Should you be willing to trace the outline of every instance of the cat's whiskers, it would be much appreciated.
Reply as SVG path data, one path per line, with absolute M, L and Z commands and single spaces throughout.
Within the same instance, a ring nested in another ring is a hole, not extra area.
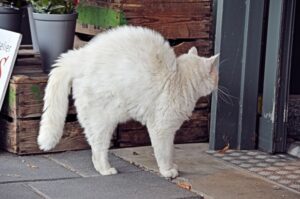
M 226 58 L 222 60 L 218 65 L 218 70 L 219 76 L 222 72 L 220 69 L 222 65 L 223 64 L 229 60 L 230 59 Z
M 228 90 L 227 88 L 223 86 L 219 86 L 217 92 L 218 90 L 218 95 L 222 101 L 223 101 L 228 104 L 233 105 L 233 99 L 237 99 L 237 97 L 230 95 Z

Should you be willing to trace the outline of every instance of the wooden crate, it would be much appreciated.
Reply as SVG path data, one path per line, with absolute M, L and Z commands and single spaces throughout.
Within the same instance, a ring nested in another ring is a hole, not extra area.
M 206 142 L 208 141 L 209 117 L 209 108 L 210 106 L 209 97 L 204 97 L 199 100 L 193 113 L 189 121 L 184 122 L 180 129 L 176 133 L 175 139 L 175 143 L 187 143 Z M 117 135 L 116 146 L 121 147 L 143 146 L 151 144 L 149 136 L 146 127 L 142 125 L 139 122 L 131 121 L 124 124 L 120 124 L 118 128 Z
M 40 119 L 32 119 L 28 120 L 24 119 L 15 119 L 7 118 L 2 116 L 0 119 L 0 125 L 1 127 L 0 132 L 1 136 L 1 140 L 0 144 L 2 149 L 18 154 L 32 154 L 43 153 L 45 152 L 38 150 L 37 139 Z M 82 130 L 80 126 L 77 121 L 69 121 L 65 124 L 63 137 L 59 143 L 51 152 L 85 149 L 89 148 L 83 135 Z
M 175 50 L 177 54 L 181 54 L 186 51 L 192 46 L 197 46 L 200 55 L 205 56 L 211 55 L 213 47 L 212 41 L 213 35 L 213 27 L 212 0 L 127 0 L 86 0 L 78 6 L 79 17 L 77 21 L 76 32 L 91 35 L 95 35 L 100 32 L 109 28 L 125 24 L 146 27 L 153 29 L 161 33 L 165 38 L 169 40 L 172 46 L 176 46 Z
M 28 154 L 43 153 L 38 148 L 36 140 L 37 138 L 39 127 L 40 117 L 42 113 L 44 91 L 48 78 L 46 74 L 42 72 L 41 65 L 41 61 L 38 55 L 34 54 L 31 49 L 21 47 L 16 63 L 11 80 L 10 80 L 6 97 L 1 111 L 0 124 L 0 147 L 8 151 L 19 154 Z M 51 152 L 82 149 L 89 148 L 80 126 L 76 119 L 76 111 L 71 102 L 63 136 L 59 144 Z

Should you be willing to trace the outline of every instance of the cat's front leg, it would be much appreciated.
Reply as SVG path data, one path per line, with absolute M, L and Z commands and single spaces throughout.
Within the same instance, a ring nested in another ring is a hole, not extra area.
M 156 159 L 161 175 L 167 178 L 174 178 L 178 176 L 178 172 L 177 167 L 178 166 L 173 163 L 173 155 L 174 147 L 173 140 L 174 142 L 175 131 L 170 129 L 152 129 L 148 127 L 148 129 L 151 140 L 152 145 Z
M 96 151 L 92 150 L 92 161 L 95 169 L 102 175 L 111 175 L 116 174 L 118 173 L 116 169 L 113 166 L 112 168 L 108 160 L 108 151 Z

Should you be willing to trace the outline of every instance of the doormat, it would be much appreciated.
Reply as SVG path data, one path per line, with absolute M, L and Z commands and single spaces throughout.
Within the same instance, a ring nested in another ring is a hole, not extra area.
M 300 194 L 300 159 L 291 156 L 286 154 L 276 154 L 274 155 L 259 151 L 239 150 L 228 150 L 222 153 L 218 151 L 207 151 L 207 153 L 219 159 L 221 159 L 243 169 L 247 170 L 271 181 L 275 182 L 291 189 L 292 189 Z

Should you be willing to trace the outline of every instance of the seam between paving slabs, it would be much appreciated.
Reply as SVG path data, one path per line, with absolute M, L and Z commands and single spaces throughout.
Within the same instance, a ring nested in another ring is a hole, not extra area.
M 80 176 L 81 177 L 96 177 L 100 175 L 101 174 L 91 175 L 86 175 L 77 170 L 73 167 L 58 160 L 54 158 L 53 158 L 49 155 L 44 155 L 44 157 L 50 160 L 51 161 L 52 161 L 66 169 Z M 132 163 L 121 158 L 113 154 L 111 155 L 113 155 L 121 160 L 126 162 L 134 166 L 137 166 L 133 164 Z M 130 171 L 130 173 L 139 172 L 137 171 Z M 116 169 L 118 169 L 117 167 Z
M 187 190 L 197 194 L 203 198 L 208 199 L 214 199 L 206 193 L 202 191 L 200 191 L 193 189 L 193 187 L 192 185 L 190 190 Z M 177 185 L 183 182 L 190 184 L 189 179 L 184 177 L 180 177 L 180 176 L 176 178 L 171 180 L 172 183 Z
M 0 182 L 0 185 L 5 184 L 18 184 L 32 182 L 45 182 L 50 181 L 48 182 L 52 181 L 67 180 L 77 179 L 81 179 L 83 177 L 68 177 L 66 178 L 47 179 L 41 179 L 27 180 L 11 181 L 4 182 Z
M 150 169 L 142 165 L 132 161 L 126 160 L 125 158 L 118 156 L 113 153 L 113 155 L 114 155 L 122 160 L 127 162 L 141 169 L 143 170 L 141 171 L 149 172 L 164 179 L 170 183 L 173 184 L 178 185 L 178 183 L 182 181 L 187 182 L 188 182 L 188 179 L 182 177 L 178 177 L 174 179 L 166 178 L 162 177 L 159 172 L 153 169 Z M 204 198 L 211 199 L 211 197 L 207 194 L 206 193 L 197 191 L 193 189 L 189 190 L 185 189 L 186 190 L 199 195 L 199 196 L 192 196 L 191 199 L 196 198 L 198 199 L 200 197 L 200 198 Z M 182 188 L 178 186 L 179 189 L 184 189 Z M 178 199 L 180 199 L 179 197 Z M 186 199 L 185 197 L 184 199 Z M 189 199 L 188 197 L 187 199 Z
M 24 184 L 25 186 L 29 186 L 27 187 L 33 190 L 31 191 L 33 191 L 42 197 L 46 199 L 50 199 L 52 198 L 48 196 L 33 186 L 29 184 Z M 204 199 L 203 195 L 198 195 L 194 196 L 191 196 L 175 198 L 173 199 Z M 74 180 L 70 178 L 66 178 L 68 179 L 60 179 L 50 180 L 52 181 L 69 180 Z M 167 180 L 168 182 L 174 185 L 175 184 L 170 182 L 172 181 Z M 145 171 L 136 171 L 139 172 L 147 172 Z M 182 189 L 183 188 L 177 187 L 178 189 Z M 77 179 L 83 179 L 81 178 L 74 178 Z M 211 199 L 210 197 L 206 199 Z M 88 178 L 92 178 L 94 177 L 90 177 Z M 98 177 L 100 176 L 95 176 Z M 185 190 L 184 188 L 183 190 Z M 188 191 L 187 189 L 186 191 Z
M 44 157 L 56 163 L 64 168 L 69 170 L 80 176 L 81 177 L 66 178 L 67 180 L 76 179 L 82 177 L 86 178 L 87 177 L 98 177 L 98 175 L 92 176 L 88 176 L 81 173 L 71 166 L 59 161 L 54 158 L 53 158 L 48 155 L 44 155 Z M 160 176 L 158 172 L 153 170 L 147 169 L 147 168 L 137 164 L 133 162 L 128 161 L 114 154 L 111 155 L 113 155 L 124 161 L 125 161 L 132 165 L 142 169 L 141 171 L 134 171 L 137 172 L 149 172 L 157 176 Z M 193 193 L 198 194 L 198 196 L 194 196 L 181 198 L 176 198 L 179 199 L 196 199 L 203 198 L 204 193 L 197 193 L 196 191 L 192 190 L 187 190 Z M 176 182 L 171 180 L 171 179 L 164 178 L 166 181 L 174 185 L 178 185 L 177 184 Z M 183 189 L 184 188 L 178 187 L 179 189 Z M 62 179 L 57 179 L 57 180 L 61 180 Z M 54 180 L 56 181 L 56 179 Z M 51 181 L 50 179 L 49 181 Z M 53 179 L 52 181 L 54 181 Z M 185 181 L 187 181 L 186 179 Z
M 187 196 L 189 197 L 175 198 L 178 199 L 205 199 L 201 196 Z
M 71 166 L 59 161 L 54 158 L 53 158 L 48 155 L 44 155 L 45 158 L 49 159 L 49 160 L 54 162 L 60 166 L 80 176 L 81 177 L 89 177 L 81 173 Z
M 30 186 L 32 185 L 26 184 L 21 184 L 29 190 L 33 192 L 38 195 L 44 199 L 51 199 L 51 198 L 40 191 L 34 187 Z

